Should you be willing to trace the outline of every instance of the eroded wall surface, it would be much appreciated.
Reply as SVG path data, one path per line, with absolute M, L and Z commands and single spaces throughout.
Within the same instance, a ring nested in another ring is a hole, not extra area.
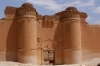
M 83 12 L 79 12 L 75 7 L 69 7 L 65 10 L 61 12 L 59 12 L 54 15 L 47 15 L 43 16 L 37 13 L 36 9 L 31 5 L 33 4 L 25 3 L 20 7 L 19 8 L 11 7 L 6 7 L 5 12 L 5 16 L 4 18 L 0 20 L 0 61 L 16 61 L 24 63 L 30 63 L 42 65 L 42 64 L 46 64 L 46 65 L 50 64 L 54 64 L 58 65 L 63 64 L 69 64 L 78 63 L 89 60 L 91 59 L 100 57 L 100 34 L 99 36 L 100 30 L 100 25 L 92 25 L 88 24 L 85 20 L 87 18 L 87 14 Z M 49 53 L 54 54 L 47 59 L 46 59 Z M 52 60 L 50 60 L 51 57 Z
M 82 53 L 83 61 L 89 60 L 93 58 L 97 58 L 100 57 L 100 47 L 99 49 L 100 43 L 100 25 L 94 25 L 86 24 L 82 24 L 81 30 L 83 31 L 81 31 L 82 37 L 81 42 L 82 40 L 81 44 L 82 42 Z

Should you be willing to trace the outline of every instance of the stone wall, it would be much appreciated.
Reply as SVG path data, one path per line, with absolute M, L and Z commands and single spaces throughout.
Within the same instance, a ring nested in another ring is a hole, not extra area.
M 99 35 L 100 31 L 100 25 L 94 25 L 86 24 L 82 24 L 81 30 L 83 31 L 81 31 L 82 37 L 81 39 L 82 43 L 81 41 L 82 45 L 82 51 L 83 61 L 89 60 L 93 58 L 97 58 L 100 57 L 100 47 L 99 49 L 100 43 L 100 39 L 99 41 L 100 37 L 100 33 Z
M 57 13 L 54 15 L 47 15 L 43 16 L 37 13 L 36 9 L 31 5 L 33 4 L 25 3 L 20 7 L 18 8 L 7 6 L 5 10 L 5 16 L 4 18 L 0 20 L 0 61 L 16 61 L 24 63 L 28 63 L 39 64 L 41 65 L 45 63 L 44 55 L 44 51 L 47 51 L 48 53 L 53 52 L 54 56 L 53 57 L 54 60 L 52 62 L 49 58 L 50 61 L 47 61 L 56 64 L 54 65 L 69 64 L 78 63 L 89 60 L 96 57 L 100 57 L 100 34 L 99 36 L 100 30 L 100 25 L 92 25 L 88 24 L 85 20 L 87 18 L 87 14 L 83 12 L 79 12 L 75 7 L 69 7 L 64 10 L 64 11 Z M 48 60 L 47 58 L 46 60 Z

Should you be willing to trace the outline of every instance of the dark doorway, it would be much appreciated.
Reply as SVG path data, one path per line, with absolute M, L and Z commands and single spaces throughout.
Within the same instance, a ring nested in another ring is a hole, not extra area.
M 54 65 L 54 50 L 45 50 L 43 51 L 44 61 L 44 65 Z

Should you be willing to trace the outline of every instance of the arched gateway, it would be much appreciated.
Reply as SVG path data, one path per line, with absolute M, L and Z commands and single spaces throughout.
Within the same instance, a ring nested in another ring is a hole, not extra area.
M 55 53 L 54 49 L 53 45 L 54 47 L 54 42 L 52 40 L 48 40 L 44 42 L 42 46 L 43 51 L 42 52 L 43 64 L 46 65 L 54 65 L 55 63 Z

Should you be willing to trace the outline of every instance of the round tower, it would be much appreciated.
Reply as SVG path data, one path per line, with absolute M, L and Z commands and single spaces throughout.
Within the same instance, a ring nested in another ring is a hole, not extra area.
M 61 21 L 63 24 L 63 41 L 64 55 L 64 64 L 70 64 L 82 62 L 81 46 L 81 14 L 80 16 L 81 13 L 74 7 L 69 7 L 64 11 L 62 12 L 61 17 Z
M 17 26 L 18 40 L 18 62 L 24 63 L 28 63 L 37 64 L 37 21 L 36 17 L 37 13 L 36 15 L 36 9 L 31 5 L 33 4 L 25 3 L 19 8 L 18 9 L 18 17 Z

